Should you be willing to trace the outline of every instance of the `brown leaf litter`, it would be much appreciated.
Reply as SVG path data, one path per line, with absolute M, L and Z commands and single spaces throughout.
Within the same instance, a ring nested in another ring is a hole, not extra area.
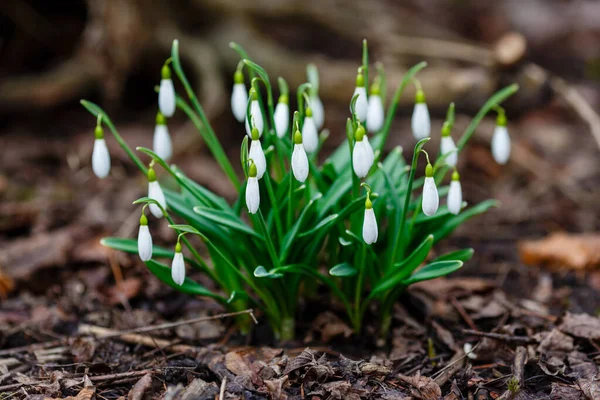
M 519 248 L 520 256 L 523 262 L 528 265 L 538 266 L 543 265 L 559 271 L 564 270 L 588 270 L 596 268 L 600 265 L 600 234 L 596 233 L 590 234 L 569 234 L 560 232 L 556 232 L 543 239 L 535 240 L 526 240 L 519 242 Z

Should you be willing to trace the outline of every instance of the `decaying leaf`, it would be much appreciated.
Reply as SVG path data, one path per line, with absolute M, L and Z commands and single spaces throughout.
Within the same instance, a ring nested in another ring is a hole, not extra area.
M 562 323 L 559 327 L 560 331 L 576 337 L 594 340 L 600 339 L 600 319 L 587 314 L 578 314 L 566 313 Z
M 525 264 L 538 266 L 543 265 L 559 270 L 569 269 L 580 270 L 591 269 L 600 266 L 600 234 L 569 234 L 558 232 L 542 239 L 522 241 L 519 244 L 520 257 Z
M 412 394 L 415 398 L 426 400 L 437 400 L 441 397 L 442 393 L 440 387 L 430 378 L 421 375 L 418 373 L 414 376 L 407 376 L 399 374 L 398 378 L 405 383 L 413 387 Z
M 129 391 L 128 395 L 127 400 L 142 400 L 146 391 L 151 387 L 152 383 L 152 374 L 148 373 L 138 380 L 131 390 Z

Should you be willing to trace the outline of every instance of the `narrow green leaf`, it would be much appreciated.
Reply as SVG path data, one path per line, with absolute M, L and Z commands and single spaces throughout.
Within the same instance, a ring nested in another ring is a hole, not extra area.
M 170 228 L 184 232 L 193 234 L 203 236 L 198 230 L 190 225 L 182 224 L 176 224 L 174 225 L 169 225 Z
M 255 231 L 236 216 L 231 214 L 201 206 L 197 206 L 193 208 L 194 212 L 210 221 L 222 226 L 247 235 L 253 236 L 264 241 L 264 237 L 259 233 Z
M 101 245 L 116 250 L 131 254 L 138 254 L 138 245 L 137 240 L 127 238 L 107 237 L 100 240 Z M 153 257 L 162 258 L 172 258 L 174 255 L 174 251 L 158 246 L 154 245 L 152 255 Z
M 436 258 L 433 262 L 445 261 L 452 260 L 456 260 L 460 261 L 465 262 L 471 259 L 475 251 L 471 248 L 463 249 L 444 254 Z
M 353 266 L 346 262 L 337 265 L 330 269 L 329 272 L 330 275 L 338 277 L 348 277 L 356 275 L 359 272 Z
M 290 252 L 292 246 L 297 236 L 299 230 L 302 226 L 309 212 L 314 204 L 322 197 L 322 193 L 317 193 L 309 202 L 304 208 L 300 214 L 298 218 L 292 227 L 285 236 L 282 242 L 280 254 L 280 262 L 283 263 L 286 259 Z
M 442 226 L 432 233 L 434 236 L 434 243 L 436 243 L 447 236 L 460 225 L 472 217 L 486 212 L 489 208 L 497 206 L 498 202 L 495 200 L 488 200 L 466 209 L 462 210 L 461 213 L 448 219 Z
M 427 265 L 419 270 L 415 273 L 409 278 L 402 281 L 402 285 L 408 286 L 417 282 L 434 279 L 440 277 L 447 275 L 459 269 L 463 266 L 463 262 L 456 260 L 451 260 L 445 261 L 434 262 Z

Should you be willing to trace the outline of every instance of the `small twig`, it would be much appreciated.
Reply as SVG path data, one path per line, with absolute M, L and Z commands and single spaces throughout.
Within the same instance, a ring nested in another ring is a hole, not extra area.
M 457 363 L 461 362 L 467 355 L 468 353 L 466 355 L 463 351 L 463 353 L 460 357 L 456 357 L 456 355 L 452 358 L 457 358 L 452 361 L 446 366 L 439 371 L 432 375 L 431 378 L 435 380 L 437 376 L 441 376 L 444 372 L 452 367 Z M 471 353 L 475 351 L 477 349 L 481 342 L 480 342 L 473 346 L 473 347 L 469 353 Z M 459 354 L 459 352 L 456 353 Z
M 477 331 L 478 329 L 476 325 L 475 325 L 473 321 L 462 306 L 455 297 L 452 296 L 450 299 L 452 304 L 471 329 Z
M 508 342 L 523 344 L 530 344 L 537 343 L 537 340 L 526 336 L 519 336 L 504 334 L 495 333 L 487 332 L 483 332 L 476 330 L 467 329 L 463 329 L 462 332 L 466 335 L 476 336 L 481 337 L 486 337 L 492 339 Z
M 219 400 L 223 400 L 224 398 L 226 386 L 227 381 L 227 377 L 225 376 L 224 376 L 222 381 L 220 389 Z

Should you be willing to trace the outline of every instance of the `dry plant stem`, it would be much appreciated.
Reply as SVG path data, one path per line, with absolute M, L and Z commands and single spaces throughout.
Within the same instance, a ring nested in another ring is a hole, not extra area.
M 449 362 L 449 365 L 445 368 L 441 374 L 437 376 L 434 380 L 436 384 L 441 387 L 447 383 L 455 374 L 463 368 L 466 356 L 463 350 L 461 349 L 457 351 Z
M 522 390 L 524 381 L 524 371 L 525 365 L 527 361 L 527 351 L 526 347 L 518 346 L 516 350 L 515 358 L 513 364 L 513 375 L 509 379 L 511 382 L 511 387 L 504 392 L 497 400 L 504 400 L 518 397 L 518 393 Z
M 530 344 L 537 343 L 535 339 L 525 336 L 517 336 L 513 335 L 503 334 L 488 332 L 483 332 L 475 330 L 467 329 L 463 329 L 462 332 L 466 335 L 476 336 L 481 337 L 485 337 L 510 343 Z

